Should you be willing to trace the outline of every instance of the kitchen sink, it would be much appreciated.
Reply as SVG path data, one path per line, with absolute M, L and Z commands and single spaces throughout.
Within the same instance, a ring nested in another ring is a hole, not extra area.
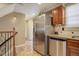
M 79 38 L 79 36 L 72 36 L 72 38 Z

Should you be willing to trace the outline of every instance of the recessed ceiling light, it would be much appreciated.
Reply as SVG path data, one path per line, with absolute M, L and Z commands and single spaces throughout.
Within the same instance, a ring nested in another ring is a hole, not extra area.
M 16 21 L 16 17 L 13 17 L 12 22 L 15 23 Z
M 36 4 L 40 4 L 42 3 L 38 3 Z
M 31 14 L 34 16 L 35 16 L 35 13 Z

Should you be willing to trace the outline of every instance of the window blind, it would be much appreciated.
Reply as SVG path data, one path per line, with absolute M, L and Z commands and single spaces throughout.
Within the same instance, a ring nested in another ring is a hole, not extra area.
M 69 27 L 79 27 L 79 4 L 72 4 L 74 5 L 67 6 L 66 9 L 66 26 Z

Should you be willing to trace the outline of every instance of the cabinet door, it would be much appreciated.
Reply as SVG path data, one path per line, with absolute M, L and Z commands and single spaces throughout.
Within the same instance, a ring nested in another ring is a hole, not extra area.
M 67 47 L 67 55 L 70 56 L 79 56 L 79 48 L 76 49 L 72 47 Z
M 79 40 L 74 40 L 70 39 L 72 40 L 67 40 L 67 56 L 79 56 Z
M 56 9 L 58 8 L 54 9 L 52 13 L 53 13 L 53 24 L 58 24 L 58 9 Z
M 58 9 L 58 24 L 63 24 L 63 23 L 64 17 L 63 19 L 64 15 L 64 7 L 63 6 L 59 6 Z
M 64 7 L 62 6 L 60 6 L 54 9 L 53 10 L 52 12 L 53 16 L 53 24 L 63 24 L 64 14 Z

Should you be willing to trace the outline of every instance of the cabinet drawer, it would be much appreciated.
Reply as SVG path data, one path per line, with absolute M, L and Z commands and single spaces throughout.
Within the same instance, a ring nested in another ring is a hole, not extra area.
M 67 55 L 70 56 L 79 56 L 79 49 L 76 49 L 72 47 L 69 47 L 67 48 L 68 50 L 67 54 L 68 53 Z
M 67 55 L 70 56 L 79 56 L 79 40 L 68 39 L 67 42 Z
M 77 51 L 79 54 L 78 50 L 79 52 L 79 48 L 70 46 L 66 47 L 69 49 L 71 49 Z
M 78 47 L 79 49 L 79 41 L 77 40 L 68 40 L 67 43 L 68 46 Z

